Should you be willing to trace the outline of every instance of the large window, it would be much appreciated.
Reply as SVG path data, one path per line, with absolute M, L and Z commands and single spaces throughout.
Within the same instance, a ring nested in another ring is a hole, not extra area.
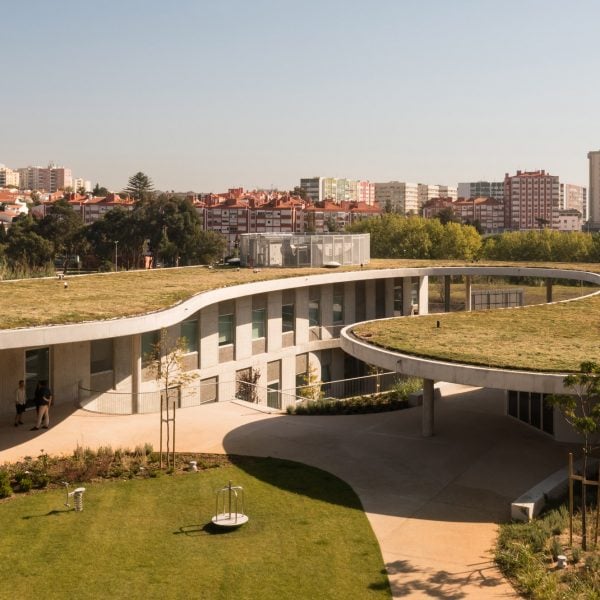
M 197 352 L 198 350 L 198 320 L 196 318 L 181 322 L 180 336 L 184 339 L 184 351 L 188 353 Z
M 113 339 L 102 339 L 100 340 L 92 340 L 90 348 L 90 373 L 93 374 L 105 371 L 109 371 L 113 369 Z
M 309 300 L 309 326 L 312 327 L 316 326 L 320 326 L 321 322 L 320 315 L 320 304 L 319 300 Z
M 395 314 L 403 314 L 403 278 L 394 278 L 394 310 Z
M 339 324 L 344 322 L 344 312 L 343 308 L 344 300 L 344 295 L 343 290 L 334 289 L 333 302 L 333 323 Z
M 252 310 L 252 340 L 260 339 L 265 337 L 266 329 L 266 308 L 258 308 Z
M 286 304 L 282 306 L 282 333 L 292 332 L 294 331 L 295 311 L 294 304 Z
M 219 339 L 219 346 L 229 345 L 234 343 L 234 315 L 232 314 L 219 315 L 218 327 Z
M 143 333 L 142 332 L 141 339 L 142 367 L 144 368 L 148 366 L 156 352 L 160 339 L 160 331 L 152 331 Z

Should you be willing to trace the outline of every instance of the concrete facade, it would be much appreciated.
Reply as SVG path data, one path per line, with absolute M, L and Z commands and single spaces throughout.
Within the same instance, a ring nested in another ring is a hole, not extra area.
M 310 364 L 319 376 L 327 372 L 330 378 L 339 379 L 354 376 L 345 371 L 345 352 L 369 364 L 430 380 L 539 393 L 561 393 L 564 374 L 555 374 L 509 371 L 434 361 L 381 350 L 354 339 L 347 328 L 358 321 L 428 313 L 428 278 L 464 275 L 468 283 L 472 275 L 539 277 L 549 279 L 575 279 L 600 284 L 600 275 L 585 272 L 535 268 L 495 267 L 429 267 L 379 270 L 342 271 L 246 284 L 213 290 L 197 295 L 172 308 L 140 316 L 106 321 L 0 331 L 0 412 L 7 414 L 13 411 L 14 391 L 18 380 L 35 377 L 34 359 L 47 356 L 47 373 L 58 404 L 81 402 L 88 409 L 116 414 L 157 411 L 159 402 L 148 397 L 159 390 L 159 384 L 147 371 L 144 360 L 148 342 L 164 327 L 171 341 L 178 339 L 186 327 L 196 328 L 194 345 L 184 357 L 184 369 L 198 379 L 197 398 L 186 396 L 180 405 L 189 406 L 207 400 L 231 400 L 236 394 L 236 380 L 241 372 L 250 369 L 259 370 L 260 402 L 266 403 L 266 385 L 275 385 L 282 391 L 295 389 L 297 376 Z M 293 304 L 293 331 L 283 332 L 282 308 Z M 230 340 L 221 329 L 229 314 L 232 328 Z M 296 399 L 282 394 L 280 409 Z M 105 367 L 98 368 L 98 359 L 105 360 Z M 400 288 L 403 296 L 395 295 Z

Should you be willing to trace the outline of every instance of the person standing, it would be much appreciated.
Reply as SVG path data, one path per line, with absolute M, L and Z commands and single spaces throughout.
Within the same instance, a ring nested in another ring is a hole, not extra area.
M 24 382 L 24 380 L 19 380 L 17 389 L 16 390 L 15 401 L 16 409 L 16 413 L 14 425 L 16 427 L 23 424 L 22 416 L 25 410 L 26 404 L 26 392 Z
M 39 411 L 36 425 L 30 430 L 37 430 L 41 427 L 47 429 L 49 426 L 49 408 L 53 399 L 51 390 L 46 381 L 40 381 L 41 387 L 39 403 Z M 41 424 L 43 420 L 44 425 Z

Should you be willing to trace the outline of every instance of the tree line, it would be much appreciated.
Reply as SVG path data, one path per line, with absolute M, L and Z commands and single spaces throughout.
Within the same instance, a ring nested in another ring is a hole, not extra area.
M 549 229 L 510 232 L 482 237 L 473 225 L 463 225 L 450 221 L 443 223 L 438 219 L 427 219 L 415 216 L 407 217 L 392 213 L 377 216 L 351 225 L 348 230 L 357 233 L 371 233 L 371 257 L 379 258 L 485 260 L 547 262 L 600 262 L 600 233 L 565 232 Z
M 48 208 L 45 216 L 39 220 L 28 214 L 16 217 L 7 232 L 0 226 L 0 261 L 4 263 L 4 270 L 17 275 L 27 275 L 50 268 L 58 261 L 67 262 L 67 266 L 74 267 L 76 255 L 81 260 L 76 266 L 89 270 L 109 270 L 114 268 L 114 263 L 118 261 L 119 268 L 142 268 L 145 255 L 152 255 L 155 261 L 165 266 L 183 266 L 209 263 L 221 258 L 225 250 L 225 239 L 217 233 L 203 230 L 202 222 L 190 201 L 162 194 L 156 198 L 138 200 L 132 210 L 117 207 L 107 212 L 103 217 L 89 225 L 85 225 L 78 212 L 63 198 Z

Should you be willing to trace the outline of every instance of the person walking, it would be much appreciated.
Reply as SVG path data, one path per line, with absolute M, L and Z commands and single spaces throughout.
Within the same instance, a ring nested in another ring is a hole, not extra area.
M 36 425 L 30 430 L 37 430 L 41 427 L 47 429 L 49 426 L 49 408 L 53 399 L 51 390 L 45 381 L 40 382 L 41 392 L 40 390 L 39 409 L 38 416 Z M 43 420 L 44 425 L 41 424 Z
M 22 416 L 25 410 L 26 404 L 26 392 L 24 382 L 24 380 L 19 380 L 18 385 L 16 392 L 15 398 L 16 412 L 14 426 L 16 427 L 23 424 Z

